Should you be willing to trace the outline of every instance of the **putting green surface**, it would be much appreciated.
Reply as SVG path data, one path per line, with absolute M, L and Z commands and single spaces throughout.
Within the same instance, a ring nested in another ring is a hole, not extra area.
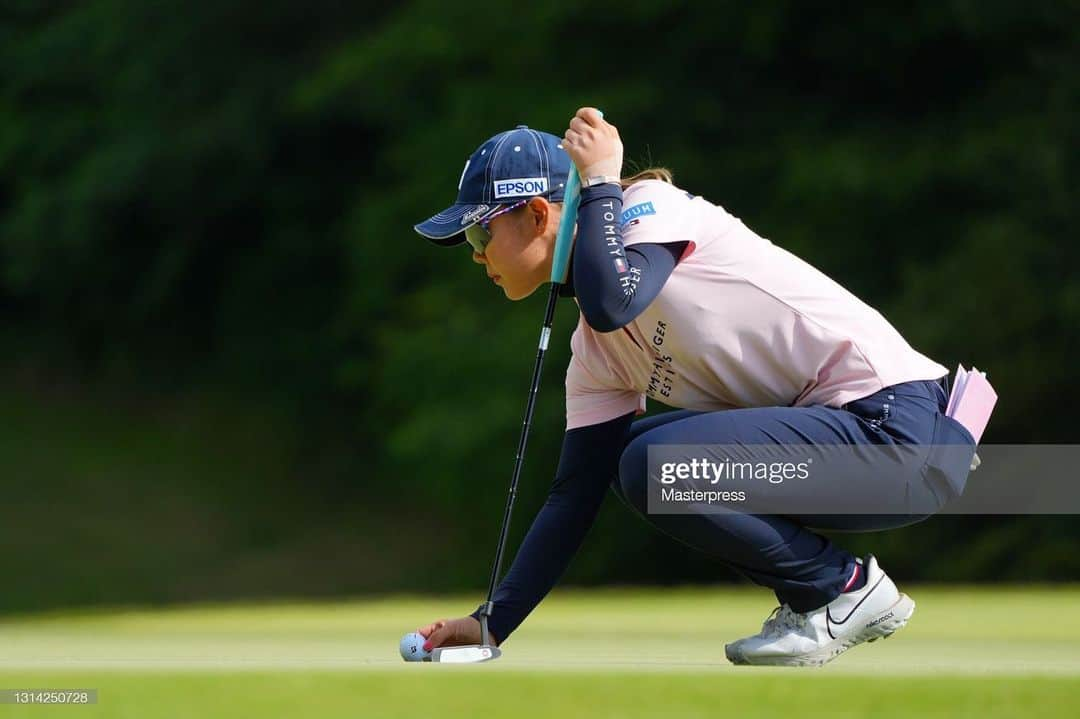
M 97 706 L 0 706 L 0 719 L 11 717 L 441 717 L 507 716 L 518 717 L 769 717 L 781 715 L 844 717 L 953 717 L 1074 716 L 1080 701 L 1080 588 L 970 588 L 904 587 L 918 604 L 910 625 L 888 640 L 857 647 L 821 669 L 732 667 L 723 657 L 723 643 L 755 631 L 773 606 L 768 592 L 749 588 L 582 592 L 566 591 L 552 595 L 508 643 L 500 661 L 476 666 L 407 665 L 396 656 L 400 635 L 433 618 L 460 615 L 475 607 L 475 598 L 420 599 L 406 598 L 341 603 L 239 605 L 28 616 L 0 620 L 0 688 L 97 688 Z

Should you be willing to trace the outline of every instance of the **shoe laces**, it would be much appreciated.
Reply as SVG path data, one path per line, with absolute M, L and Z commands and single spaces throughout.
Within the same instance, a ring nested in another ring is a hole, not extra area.
M 807 615 L 795 612 L 789 605 L 785 604 L 775 608 L 763 624 L 761 636 L 777 636 L 792 631 L 799 631 L 805 627 Z

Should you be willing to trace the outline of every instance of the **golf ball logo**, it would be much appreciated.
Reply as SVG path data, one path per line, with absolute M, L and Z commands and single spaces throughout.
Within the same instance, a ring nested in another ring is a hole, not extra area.
M 430 657 L 430 652 L 425 650 L 423 646 L 426 640 L 422 635 L 416 632 L 412 632 L 405 635 L 400 642 L 400 654 L 405 661 L 421 661 Z

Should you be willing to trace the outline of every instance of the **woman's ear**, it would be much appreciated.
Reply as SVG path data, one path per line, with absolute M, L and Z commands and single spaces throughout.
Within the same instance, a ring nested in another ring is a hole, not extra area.
M 535 197 L 530 200 L 526 206 L 528 209 L 527 215 L 531 224 L 530 228 L 533 234 L 537 236 L 544 235 L 548 228 L 548 223 L 552 217 L 551 204 L 545 198 L 539 197 Z

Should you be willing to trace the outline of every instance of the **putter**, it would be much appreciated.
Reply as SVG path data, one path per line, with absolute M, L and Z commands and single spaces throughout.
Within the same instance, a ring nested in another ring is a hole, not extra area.
M 438 648 L 432 651 L 430 661 L 442 663 L 473 663 L 489 661 L 501 657 L 501 650 L 490 642 L 488 620 L 494 608 L 493 596 L 501 570 L 506 539 L 534 411 L 536 397 L 539 389 L 543 360 L 548 346 L 559 290 L 566 280 L 580 197 L 580 180 L 576 167 L 572 167 L 568 174 L 564 195 L 564 206 L 556 236 L 551 275 L 551 287 L 538 346 L 525 413 L 501 529 L 485 602 L 480 608 L 481 644 Z

